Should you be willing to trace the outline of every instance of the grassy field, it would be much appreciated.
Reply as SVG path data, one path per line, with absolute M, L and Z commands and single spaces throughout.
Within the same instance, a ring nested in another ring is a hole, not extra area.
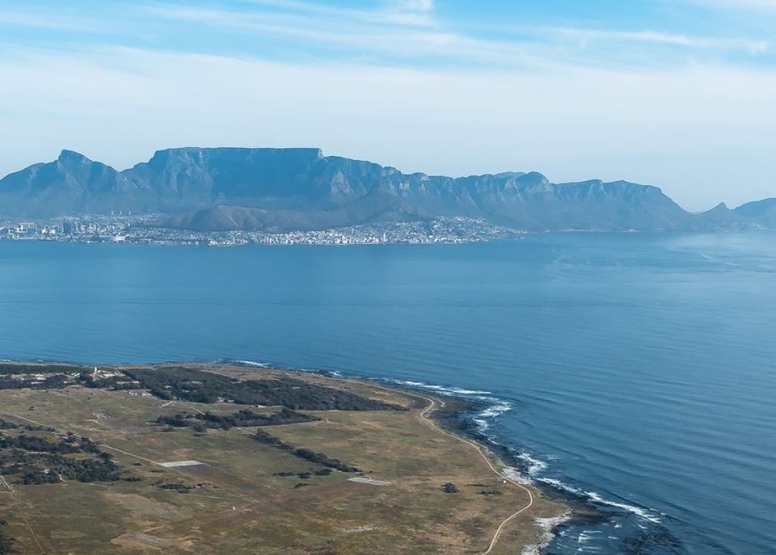
M 6 420 L 54 427 L 59 435 L 70 431 L 98 442 L 141 481 L 88 484 L 73 482 L 45 485 L 17 485 L 13 493 L 0 489 L 0 517 L 8 521 L 7 534 L 16 537 L 18 553 L 74 554 L 186 553 L 229 554 L 305 554 L 318 555 L 375 554 L 484 553 L 502 521 L 528 503 L 528 492 L 496 476 L 475 448 L 440 432 L 420 414 L 429 402 L 400 391 L 384 390 L 367 383 L 294 374 L 298 377 L 411 408 L 407 411 L 342 412 L 338 411 L 304 411 L 323 420 L 262 428 L 286 443 L 320 452 L 361 469 L 366 477 L 390 484 L 381 486 L 350 481 L 354 474 L 335 471 L 326 477 L 313 474 L 323 467 L 252 439 L 256 428 L 236 428 L 195 433 L 191 428 L 168 430 L 152 423 L 159 416 L 200 410 L 227 415 L 241 408 L 226 404 L 199 405 L 121 392 L 72 387 L 55 391 L 27 390 L 0 391 L 0 416 Z M 535 505 L 508 524 L 492 553 L 520 553 L 524 545 L 537 542 L 542 534 L 534 519 L 562 514 L 564 508 L 546 501 L 535 491 Z M 196 459 L 201 465 L 176 468 L 164 468 L 160 463 Z M 215 368 L 232 376 L 256 376 L 255 370 Z M 444 493 L 445 483 L 455 483 L 459 493 Z M 185 493 L 160 487 L 173 484 L 189 488 Z M 256 412 L 276 410 L 269 408 L 251 408 Z

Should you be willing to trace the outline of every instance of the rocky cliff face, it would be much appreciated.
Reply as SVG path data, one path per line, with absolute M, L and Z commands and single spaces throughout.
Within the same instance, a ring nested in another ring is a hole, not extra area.
M 533 231 L 568 230 L 653 231 L 710 229 L 719 224 L 712 219 L 688 214 L 657 188 L 625 182 L 604 183 L 596 180 L 577 183 L 552 184 L 542 174 L 514 172 L 458 178 L 403 173 L 394 168 L 338 157 L 327 157 L 318 149 L 181 148 L 157 152 L 150 161 L 121 172 L 68 150 L 52 163 L 35 165 L 0 180 L 0 216 L 29 218 L 88 213 L 105 214 L 117 210 L 170 215 L 169 226 L 199 229 L 262 229 L 266 230 L 319 229 L 379 221 L 403 221 L 448 216 L 476 217 Z

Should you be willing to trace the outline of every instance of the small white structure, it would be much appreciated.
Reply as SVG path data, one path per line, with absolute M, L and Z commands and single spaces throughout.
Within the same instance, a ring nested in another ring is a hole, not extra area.
M 178 461 L 163 463 L 159 463 L 161 467 L 172 468 L 184 467 L 195 466 L 200 466 L 205 464 L 198 461 L 192 460 L 186 461 Z
M 365 476 L 350 478 L 349 481 L 373 486 L 382 487 L 391 486 L 392 482 L 376 480 Z

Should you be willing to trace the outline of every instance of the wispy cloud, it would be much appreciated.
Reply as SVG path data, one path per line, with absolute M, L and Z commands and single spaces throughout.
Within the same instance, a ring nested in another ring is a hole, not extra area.
M 0 26 L 45 28 L 62 31 L 40 40 L 77 43 L 91 33 L 95 42 L 111 34 L 115 43 L 145 47 L 161 45 L 171 50 L 235 54 L 299 61 L 313 58 L 372 62 L 387 65 L 452 67 L 472 65 L 542 70 L 565 65 L 670 67 L 705 60 L 719 62 L 730 56 L 773 59 L 770 38 L 668 32 L 658 29 L 636 29 L 532 26 L 530 22 L 492 27 L 477 27 L 459 19 L 442 19 L 433 0 L 376 0 L 351 6 L 303 0 L 235 0 L 228 5 L 198 1 L 185 3 L 159 0 L 137 3 L 107 2 L 98 10 L 78 12 L 76 8 L 26 10 L 23 6 L 13 10 L 0 11 Z M 169 37 L 200 35 L 203 40 L 176 42 Z M 742 0 L 757 5 L 776 5 L 776 0 Z M 733 0 L 684 0 L 720 4 Z
M 247 11 L 232 9 L 201 8 L 165 3 L 146 4 L 143 9 L 153 17 L 223 29 L 250 33 L 257 37 L 272 37 L 307 42 L 340 50 L 345 56 L 355 52 L 357 57 L 370 56 L 384 63 L 494 64 L 539 68 L 570 64 L 604 64 L 671 65 L 673 55 L 683 64 L 688 52 L 698 57 L 708 53 L 741 52 L 748 55 L 759 55 L 770 52 L 769 41 L 732 37 L 712 37 L 667 33 L 653 30 L 627 31 L 577 28 L 513 27 L 510 34 L 492 38 L 458 28 L 454 24 L 441 22 L 434 18 L 434 3 L 430 0 L 398 0 L 371 10 L 343 9 L 294 0 L 248 0 L 256 9 Z
M 97 20 L 82 14 L 45 13 L 24 11 L 7 11 L 0 11 L 0 26 L 7 26 L 67 31 L 80 31 L 110 33 L 113 27 L 109 22 Z
M 388 21 L 392 21 L 396 23 L 420 26 L 436 26 L 437 23 L 433 16 L 434 8 L 434 0 L 397 0 L 388 9 L 383 12 Z
M 776 0 L 683 0 L 684 3 L 710 8 L 720 8 L 729 10 L 746 11 L 769 12 L 776 13 Z
M 94 47 L 83 52 L 18 52 L 0 59 L 4 85 L 0 90 L 0 118 L 9 132 L 0 141 L 0 170 L 10 171 L 30 162 L 49 159 L 61 148 L 73 148 L 122 168 L 147 157 L 157 148 L 188 145 L 215 146 L 320 146 L 328 153 L 370 159 L 407 170 L 461 175 L 500 170 L 542 170 L 558 181 L 591 177 L 626 178 L 662 185 L 678 199 L 696 206 L 709 196 L 711 205 L 723 199 L 733 204 L 760 195 L 772 185 L 774 134 L 776 112 L 770 109 L 776 90 L 776 75 L 764 70 L 709 66 L 657 71 L 564 67 L 551 72 L 513 72 L 473 69 L 399 69 L 347 63 L 286 63 L 138 49 Z M 733 171 L 740 189 L 723 196 Z
M 694 36 L 682 34 L 674 34 L 651 30 L 635 31 L 615 31 L 573 28 L 557 28 L 547 30 L 561 37 L 577 40 L 586 45 L 595 42 L 640 43 L 645 44 L 675 46 L 701 50 L 741 50 L 754 54 L 763 54 L 769 50 L 769 42 L 765 40 L 755 40 L 740 38 Z
M 279 11 L 258 11 L 247 13 L 238 10 L 206 9 L 159 3 L 146 6 L 145 10 L 153 16 L 235 30 L 241 30 L 261 35 L 316 42 L 324 46 L 346 48 L 362 56 L 366 54 L 379 55 L 385 59 L 431 57 L 448 65 L 453 60 L 459 63 L 501 63 L 530 65 L 542 63 L 539 55 L 529 54 L 527 45 L 519 41 L 500 41 L 480 39 L 439 27 L 432 21 L 418 21 L 413 17 L 427 17 L 426 12 L 432 11 L 434 5 L 427 0 L 419 0 L 410 4 L 403 2 L 395 3 L 389 8 L 372 11 L 324 9 L 301 2 L 280 0 L 255 0 L 254 3 L 294 9 Z
M 380 5 L 372 9 L 358 9 L 329 6 L 321 3 L 313 3 L 300 0 L 241 0 L 247 5 L 261 6 L 293 13 L 341 18 L 347 21 L 360 21 L 372 23 L 380 23 L 392 25 L 402 25 L 422 27 L 432 27 L 438 24 L 434 17 L 434 0 L 395 0 Z

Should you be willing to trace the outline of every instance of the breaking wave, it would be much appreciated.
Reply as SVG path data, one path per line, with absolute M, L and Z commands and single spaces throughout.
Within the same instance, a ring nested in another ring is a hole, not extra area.
M 597 492 L 589 491 L 569 485 L 557 479 L 543 476 L 550 468 L 550 463 L 523 449 L 508 449 L 511 455 L 518 464 L 514 466 L 504 466 L 503 471 L 505 477 L 524 485 L 543 485 L 571 495 L 585 502 L 603 509 L 607 508 L 621 511 L 625 514 L 632 515 L 649 526 L 661 523 L 659 515 L 645 508 L 619 501 L 606 498 Z M 436 385 L 419 381 L 383 380 L 394 385 L 432 392 L 441 395 L 458 397 L 482 403 L 484 407 L 470 417 L 476 432 L 494 446 L 503 447 L 499 442 L 499 437 L 491 431 L 492 424 L 500 417 L 514 408 L 510 402 L 495 397 L 491 392 Z M 570 513 L 562 518 L 544 522 L 545 532 L 541 542 L 537 545 L 527 547 L 522 555 L 537 555 L 542 553 L 556 537 L 553 532 L 557 527 L 571 519 Z M 580 542 L 594 540 L 583 533 L 579 538 Z M 588 550 L 597 549 L 592 546 L 588 546 Z
M 588 499 L 596 504 L 620 509 L 626 511 L 654 524 L 659 524 L 661 521 L 659 517 L 649 510 L 637 506 L 615 501 L 609 500 L 595 492 L 587 491 L 566 484 L 559 480 L 551 478 L 541 477 L 537 481 L 559 490 L 567 492 L 579 497 Z
M 453 387 L 449 387 L 432 384 L 428 384 L 424 382 L 405 380 L 397 380 L 392 379 L 384 381 L 398 385 L 403 386 L 431 391 L 448 396 L 462 396 L 466 397 L 477 396 L 489 396 L 493 394 L 488 391 L 471 390 L 467 389 Z
M 654 513 L 642 507 L 608 499 L 593 491 L 587 491 L 567 484 L 558 479 L 542 476 L 550 467 L 548 462 L 525 450 L 515 450 L 509 449 L 510 453 L 519 464 L 515 466 L 505 466 L 503 470 L 505 477 L 524 485 L 532 485 L 541 484 L 569 494 L 599 506 L 622 510 L 652 524 L 660 524 L 660 518 Z M 430 392 L 438 395 L 465 399 L 477 402 L 482 408 L 470 417 L 470 421 L 474 424 L 476 433 L 495 446 L 504 447 L 498 443 L 498 437 L 490 432 L 493 423 L 501 416 L 515 408 L 509 401 L 497 398 L 489 391 L 446 386 L 411 380 L 379 379 L 378 381 L 391 385 Z M 524 552 L 525 555 L 541 552 L 553 538 L 552 530 L 571 518 L 569 514 L 561 518 L 538 523 L 546 530 L 544 541 Z M 267 363 L 248 360 L 229 360 L 233 363 L 258 368 L 270 368 L 277 367 Z M 342 373 L 338 371 L 328 371 L 323 373 L 341 378 Z
M 385 380 L 386 382 L 405 387 L 420 389 L 442 395 L 467 399 L 486 405 L 487 406 L 472 417 L 472 421 L 477 427 L 478 432 L 493 442 L 495 438 L 487 434 L 492 421 L 514 408 L 509 402 L 494 397 L 490 391 L 476 390 L 430 384 L 423 382 L 407 380 Z
M 248 360 L 234 360 L 233 363 L 244 366 L 254 367 L 261 368 L 270 368 L 273 366 L 268 363 Z

